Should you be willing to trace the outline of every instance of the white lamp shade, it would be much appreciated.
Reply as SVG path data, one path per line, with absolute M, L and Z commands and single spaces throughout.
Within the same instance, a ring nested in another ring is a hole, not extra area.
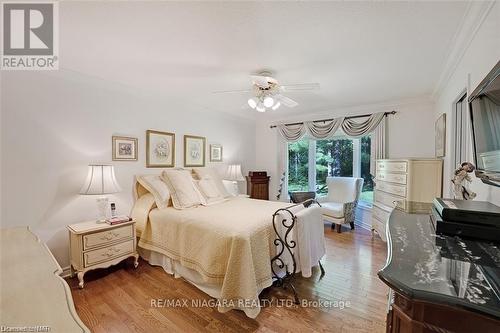
M 242 174 L 241 169 L 241 165 L 228 165 L 228 167 L 226 171 L 224 179 L 226 180 L 233 181 L 244 181 L 245 179 Z
M 80 191 L 80 194 L 89 195 L 101 195 L 114 193 L 122 191 L 116 180 L 113 166 L 100 164 L 101 165 L 88 165 L 88 173 L 85 182 Z

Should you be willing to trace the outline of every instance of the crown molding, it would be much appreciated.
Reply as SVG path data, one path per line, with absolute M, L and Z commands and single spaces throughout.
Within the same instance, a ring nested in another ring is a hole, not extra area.
M 468 6 L 457 31 L 452 39 L 444 65 L 436 85 L 431 96 L 436 99 L 447 85 L 451 77 L 455 72 L 465 53 L 471 44 L 479 29 L 491 10 L 496 1 L 480 1 L 478 2 L 469 2 Z

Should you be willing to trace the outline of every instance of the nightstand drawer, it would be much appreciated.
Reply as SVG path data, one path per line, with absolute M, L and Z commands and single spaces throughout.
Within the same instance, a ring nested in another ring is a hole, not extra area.
M 108 244 L 117 241 L 122 240 L 133 237 L 133 225 L 126 225 L 128 226 L 119 227 L 104 231 L 85 235 L 83 237 L 83 244 L 84 250 L 90 249 Z
M 131 240 L 104 248 L 96 250 L 91 251 L 84 253 L 84 263 L 85 267 L 86 267 L 110 260 L 121 256 L 129 254 L 134 253 L 134 241 L 132 238 Z

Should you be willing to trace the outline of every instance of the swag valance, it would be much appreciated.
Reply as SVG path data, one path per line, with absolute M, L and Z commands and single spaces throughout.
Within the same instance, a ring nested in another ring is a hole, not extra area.
M 367 119 L 362 121 L 356 121 L 355 118 L 361 118 L 359 117 L 342 117 L 319 121 L 309 121 L 301 123 L 287 124 L 276 125 L 281 136 L 288 142 L 292 142 L 297 141 L 306 136 L 317 139 L 326 139 L 334 136 L 335 133 L 340 127 L 346 135 L 353 138 L 358 138 L 374 131 L 387 113 L 385 112 L 379 112 L 367 116 Z M 391 114 L 396 113 L 393 110 Z

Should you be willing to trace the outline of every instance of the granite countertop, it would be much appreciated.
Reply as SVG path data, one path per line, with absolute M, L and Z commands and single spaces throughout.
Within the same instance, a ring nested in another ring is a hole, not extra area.
M 495 317 L 500 319 L 500 243 L 464 239 L 457 237 L 436 235 L 427 210 L 422 204 L 406 204 L 406 207 L 419 208 L 412 211 L 395 209 L 390 216 L 387 227 L 388 245 L 388 257 L 386 265 L 377 275 L 393 289 L 410 298 L 435 303 L 456 306 Z

